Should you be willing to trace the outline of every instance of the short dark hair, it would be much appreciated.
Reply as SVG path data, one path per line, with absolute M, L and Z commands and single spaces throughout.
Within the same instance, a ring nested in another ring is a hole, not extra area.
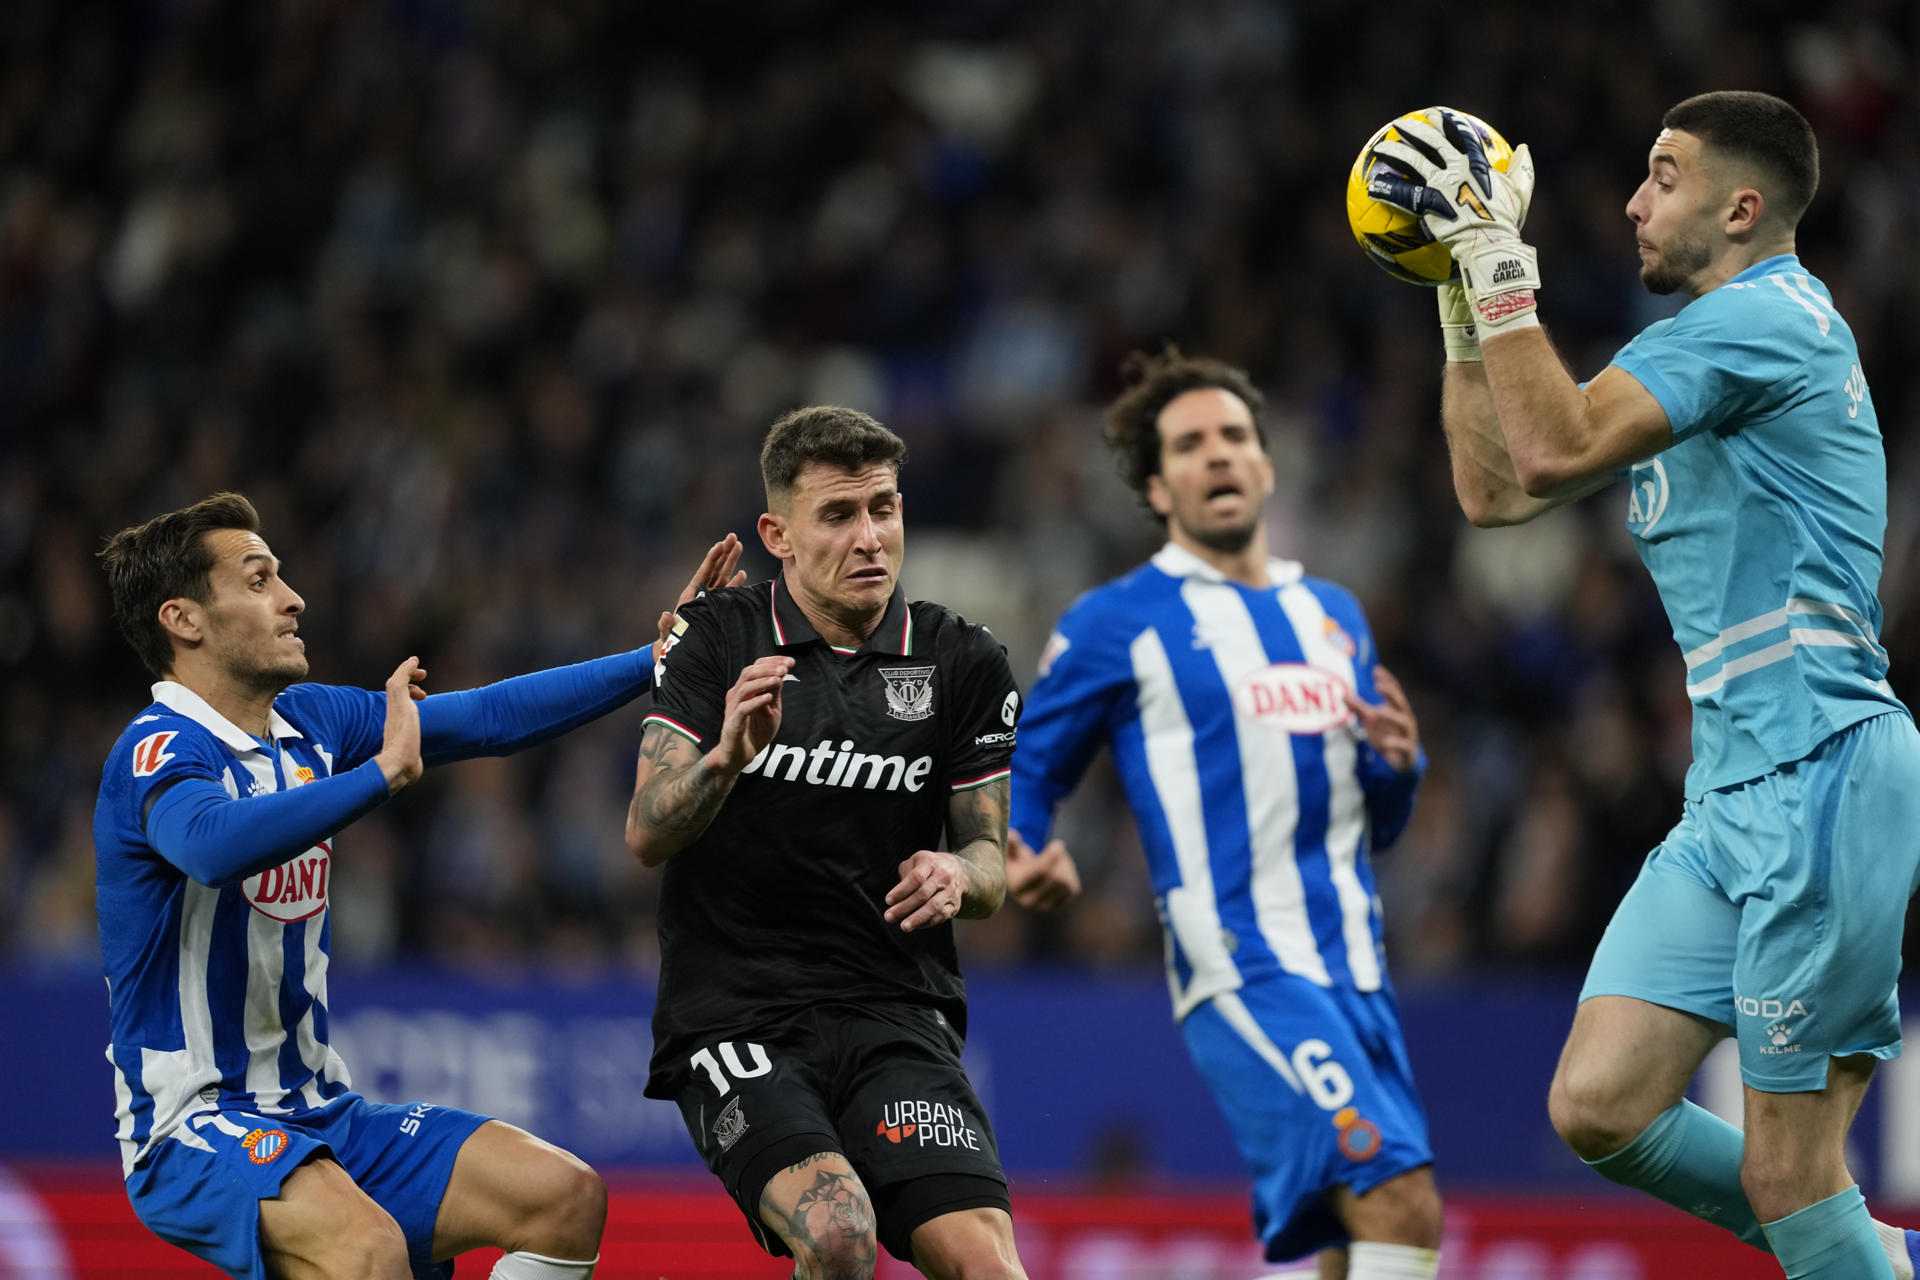
M 1241 399 L 1253 416 L 1258 439 L 1264 450 L 1267 436 L 1258 416 L 1265 399 L 1244 370 L 1213 358 L 1185 356 L 1176 345 L 1168 344 L 1156 356 L 1136 351 L 1125 357 L 1120 370 L 1126 387 L 1106 408 L 1106 442 L 1115 451 L 1123 479 L 1145 504 L 1148 480 L 1161 471 L 1162 442 L 1158 429 L 1158 416 L 1171 401 L 1190 390 L 1215 388 L 1227 391 Z M 1150 513 L 1163 525 L 1166 518 L 1147 505 Z
M 1788 102 L 1768 94 L 1751 91 L 1713 91 L 1688 98 L 1669 109 L 1661 121 L 1666 128 L 1688 132 L 1700 138 L 1707 149 L 1734 160 L 1750 163 L 1760 169 L 1772 188 L 1768 192 L 1770 211 L 1792 230 L 1808 207 L 1818 186 L 1819 168 L 1817 141 L 1808 120 Z
M 206 534 L 227 530 L 260 531 L 259 515 L 250 501 L 238 492 L 220 492 L 191 505 L 119 531 L 110 537 L 98 554 L 108 579 L 112 610 L 118 629 L 150 672 L 164 679 L 173 666 L 173 643 L 158 619 L 159 608 L 168 600 L 184 597 L 208 604 L 212 597 L 210 573 L 217 557 L 206 541 Z
M 821 405 L 795 409 L 776 420 L 767 431 L 761 454 L 761 471 L 769 503 L 791 496 L 805 465 L 818 463 L 857 472 L 875 464 L 889 464 L 897 476 L 907 454 L 905 442 L 869 415 L 852 408 Z

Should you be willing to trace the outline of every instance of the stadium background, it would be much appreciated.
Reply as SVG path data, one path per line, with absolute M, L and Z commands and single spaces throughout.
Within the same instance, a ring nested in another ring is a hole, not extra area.
M 1670 1275 L 1569 1241 L 1640 1242 L 1678 1217 L 1639 1218 L 1553 1149 L 1538 1102 L 1583 960 L 1641 857 L 1674 818 L 1689 746 L 1681 667 L 1612 493 L 1518 531 L 1472 532 L 1454 507 L 1436 416 L 1440 353 L 1428 296 L 1369 267 L 1346 234 L 1339 197 L 1354 148 L 1387 117 L 1438 100 L 1474 111 L 1535 151 L 1541 175 L 1532 220 L 1555 340 L 1583 376 L 1668 305 L 1639 288 L 1623 207 L 1665 106 L 1706 87 L 1766 88 L 1794 99 L 1820 132 L 1824 175 L 1800 247 L 1854 328 L 1887 441 L 1893 493 L 1882 594 L 1896 690 L 1915 691 L 1920 371 L 1904 349 L 1920 326 L 1920 10 L 1905 2 L 1585 4 L 1551 14 L 1523 2 L 1366 9 L 1339 3 L 659 3 L 414 0 L 14 0 L 0 12 L 0 1104 L 0 1172 L 42 1194 L 1 1197 L 0 1240 L 35 1238 L 33 1212 L 112 1214 L 115 1178 L 92 895 L 91 807 L 101 760 L 149 681 L 113 632 L 92 552 L 112 529 L 227 486 L 250 493 L 298 591 L 315 678 L 371 685 L 416 651 L 444 690 L 642 642 L 705 543 L 728 529 L 752 539 L 760 429 L 790 404 L 832 400 L 870 409 L 909 440 L 907 586 L 991 624 L 1025 674 L 1064 604 L 1157 543 L 1100 445 L 1098 412 L 1127 350 L 1171 340 L 1248 365 L 1264 388 L 1280 486 L 1268 512 L 1277 549 L 1356 589 L 1419 714 L 1433 765 L 1408 836 L 1379 862 L 1392 957 L 1435 1121 L 1442 1179 L 1463 1209 L 1543 1242 L 1520 1271 L 1456 1249 L 1453 1276 Z M 594 1040 L 594 1025 L 510 1023 L 616 1006 L 645 1027 L 656 881 L 620 847 L 637 709 L 520 758 L 448 768 L 353 828 L 335 870 L 336 1006 L 384 1013 L 395 1055 L 420 1013 Z M 1006 1008 L 993 1103 L 1029 1188 L 1097 1192 L 1078 1208 L 1096 1261 L 1035 1264 L 1043 1275 L 1254 1275 L 1244 1248 L 1208 1271 L 1178 1248 L 1184 1222 L 1241 1245 L 1240 1190 L 1226 1133 L 1180 1062 L 1158 987 L 1158 933 L 1130 820 L 1101 771 L 1063 819 L 1087 892 L 1058 919 L 1009 910 L 960 932 L 981 1021 Z M 1862 1124 L 1861 1177 L 1881 1197 L 1919 1203 L 1920 1104 L 1895 1077 Z M 727 1207 L 687 1151 L 611 1162 L 627 1224 Z M 1155 1211 L 1111 1196 L 1206 1192 L 1172 1215 L 1166 1250 L 1114 1246 Z M 1051 1056 L 1041 1045 L 1066 1010 L 1094 1008 L 1101 1054 Z M 1060 1079 L 1111 1104 L 1054 1139 L 1043 1126 Z M 1113 1077 L 1165 1070 L 1162 1094 L 1114 1093 Z M 166 1256 L 89 1272 L 160 1275 Z M 1564 1240 L 1540 1222 L 1578 1204 Z

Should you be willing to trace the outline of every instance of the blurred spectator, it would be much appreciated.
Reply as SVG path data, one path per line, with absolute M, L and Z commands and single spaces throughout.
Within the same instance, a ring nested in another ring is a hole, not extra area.
M 1409 834 L 1381 865 L 1401 975 L 1478 962 L 1580 963 L 1638 861 L 1677 814 L 1688 727 L 1670 634 L 1610 497 L 1507 535 L 1466 531 L 1452 499 L 1436 416 L 1439 357 L 1429 298 L 1372 270 L 1348 238 L 1338 197 L 1354 147 L 1386 118 L 1435 99 L 1473 110 L 1534 147 L 1542 173 L 1529 231 L 1553 266 L 1547 319 L 1582 374 L 1670 303 L 1643 293 L 1622 209 L 1665 105 L 1707 87 L 1765 88 L 1798 101 L 1822 135 L 1824 182 L 1800 242 L 1859 336 L 1894 473 L 1884 632 L 1898 690 L 1920 669 L 1920 458 L 1909 445 L 1920 389 L 1903 344 L 1920 328 L 1920 85 L 1916 10 L 1864 0 L 1814 15 L 1795 5 L 1633 4 L 1557 11 L 1487 0 L 1472 20 L 1267 0 L 1024 6 L 989 0 L 925 7 L 791 0 L 678 7 L 436 0 L 15 0 L 0 19 L 0 959 L 92 964 L 88 813 L 102 758 L 148 679 L 112 632 L 91 551 L 113 529 L 228 486 L 251 494 L 307 608 L 316 679 L 371 684 L 416 651 L 443 690 L 645 639 L 700 546 L 730 528 L 749 539 L 761 504 L 753 444 L 773 415 L 800 401 L 846 401 L 875 413 L 910 441 L 911 588 L 990 623 L 1026 672 L 1065 603 L 1153 549 L 1099 442 L 1097 414 L 1125 351 L 1169 340 L 1249 366 L 1271 394 L 1277 546 L 1362 591 L 1388 661 L 1409 685 L 1435 765 Z M 514 761 L 465 764 L 357 830 L 341 857 L 337 934 L 343 963 L 420 956 L 483 966 L 651 964 L 653 883 L 620 852 L 638 712 Z M 1110 774 L 1064 816 L 1088 877 L 1085 901 L 1063 922 L 1011 916 L 978 934 L 979 961 L 1156 965 L 1157 932 Z M 1472 40 L 1473 79 L 1456 81 L 1454 50 Z

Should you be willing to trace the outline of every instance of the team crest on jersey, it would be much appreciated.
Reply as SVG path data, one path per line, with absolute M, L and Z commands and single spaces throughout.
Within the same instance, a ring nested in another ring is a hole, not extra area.
M 906 721 L 924 720 L 933 714 L 933 675 L 936 668 L 932 666 L 910 667 L 882 668 L 880 673 L 885 681 L 885 693 L 890 717 Z
M 1670 496 L 1670 484 L 1664 465 L 1657 456 L 1634 464 L 1630 471 L 1628 525 L 1630 531 L 1643 539 L 1650 535 L 1666 511 Z
M 288 1135 L 280 1129 L 269 1130 L 253 1129 L 241 1141 L 241 1145 L 247 1150 L 250 1160 L 257 1165 L 268 1164 L 285 1152 L 289 1144 Z
M 291 775 L 292 785 L 297 786 L 305 785 L 314 782 L 316 774 L 310 766 L 299 766 Z
M 1374 1123 L 1361 1117 L 1356 1109 L 1350 1106 L 1341 1109 L 1332 1119 L 1338 1131 L 1338 1145 L 1342 1155 L 1352 1162 L 1363 1162 L 1369 1160 L 1379 1153 L 1382 1143 L 1380 1130 Z
M 1320 735 L 1349 722 L 1351 715 L 1345 700 L 1349 687 L 1345 680 L 1329 670 L 1303 663 L 1278 663 L 1255 669 L 1236 682 L 1233 692 L 1239 714 L 1276 731 L 1302 735 Z
M 1323 633 L 1328 643 L 1350 660 L 1357 654 L 1357 644 L 1333 617 L 1324 617 L 1323 622 Z
M 296 858 L 247 879 L 242 886 L 243 894 L 255 910 L 277 921 L 291 923 L 307 919 L 326 909 L 331 850 L 329 842 L 323 841 Z
M 147 777 L 157 773 L 162 766 L 175 757 L 165 749 L 177 735 L 177 731 L 160 731 L 143 738 L 135 747 L 132 754 L 132 771 L 134 777 Z
M 717 1116 L 713 1126 L 714 1137 L 722 1151 L 729 1150 L 749 1128 L 739 1097 L 735 1097 Z

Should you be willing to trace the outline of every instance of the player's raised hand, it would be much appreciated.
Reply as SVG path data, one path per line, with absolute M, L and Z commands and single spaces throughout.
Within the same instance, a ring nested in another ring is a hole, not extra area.
M 1469 237 L 1517 238 L 1530 203 L 1533 181 L 1531 154 L 1524 144 L 1515 150 L 1505 173 L 1494 169 L 1478 131 L 1462 116 L 1442 108 L 1438 129 L 1415 115 L 1395 122 L 1397 137 L 1376 143 L 1374 151 L 1417 179 L 1402 177 L 1382 165 L 1368 186 L 1371 197 L 1421 216 L 1430 234 L 1456 251 L 1459 240 Z
M 1017 830 L 1009 829 L 1006 857 L 1006 879 L 1008 892 L 1020 905 L 1029 909 L 1050 912 L 1062 908 L 1080 892 L 1081 884 L 1076 865 L 1063 841 L 1056 837 L 1038 854 L 1034 853 Z
M 1404 690 L 1395 677 L 1383 666 L 1376 666 L 1373 670 L 1376 687 L 1385 701 L 1383 705 L 1369 704 L 1350 691 L 1347 695 L 1347 705 L 1359 722 L 1362 734 L 1391 766 L 1403 773 L 1412 769 L 1418 757 L 1419 741 L 1417 721 Z
M 970 882 L 965 864 L 951 853 L 921 849 L 899 865 L 900 882 L 887 894 L 884 919 L 890 922 L 899 921 L 904 932 L 950 921 L 959 911 Z
M 779 728 L 782 712 L 782 682 L 795 663 L 791 657 L 774 655 L 761 658 L 744 668 L 726 697 L 723 722 L 718 742 L 706 758 L 712 767 L 729 774 L 738 774 L 772 741 Z
M 426 674 L 415 657 L 410 657 L 397 667 L 385 684 L 386 704 L 383 746 L 375 758 L 387 780 L 390 795 L 417 780 L 424 771 L 420 735 L 419 714 L 414 702 L 425 697 L 424 691 L 418 687 Z
M 1477 129 L 1458 114 L 1441 108 L 1439 129 L 1416 117 L 1394 122 L 1400 138 L 1376 143 L 1374 151 L 1417 177 L 1407 178 L 1381 169 L 1368 184 L 1371 197 L 1419 215 L 1429 233 L 1449 248 L 1472 307 L 1473 331 L 1481 343 L 1497 332 L 1537 325 L 1537 295 L 1541 282 L 1535 250 L 1520 239 L 1519 230 L 1530 208 L 1535 172 L 1527 145 L 1515 148 L 1504 173 L 1493 168 Z
M 744 547 L 735 534 L 730 533 L 710 547 L 691 579 L 676 599 L 676 606 L 685 604 L 707 591 L 745 584 L 746 573 L 736 569 Z M 675 616 L 673 611 L 662 612 L 657 621 L 657 637 L 653 645 L 654 662 L 659 662 L 671 637 Z

